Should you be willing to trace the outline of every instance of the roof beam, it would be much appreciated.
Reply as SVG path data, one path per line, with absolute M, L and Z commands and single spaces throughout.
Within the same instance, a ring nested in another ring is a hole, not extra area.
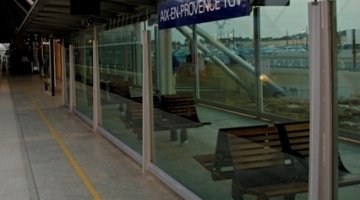
M 155 7 L 157 4 L 155 0 L 104 0 L 102 1 L 111 2 L 118 3 L 122 3 L 130 5 L 145 6 L 151 6 Z

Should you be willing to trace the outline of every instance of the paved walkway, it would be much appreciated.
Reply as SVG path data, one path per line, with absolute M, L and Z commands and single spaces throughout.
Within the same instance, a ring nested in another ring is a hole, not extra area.
M 126 155 L 117 149 L 101 136 L 92 132 L 90 128 L 61 105 L 61 99 L 60 94 L 54 97 L 44 91 L 39 76 L 24 76 L 20 77 L 2 77 L 0 83 L 0 200 L 31 200 L 35 199 L 46 200 L 86 200 L 90 199 L 127 200 L 154 199 L 158 200 L 165 199 L 181 199 L 151 174 L 142 174 L 141 167 Z

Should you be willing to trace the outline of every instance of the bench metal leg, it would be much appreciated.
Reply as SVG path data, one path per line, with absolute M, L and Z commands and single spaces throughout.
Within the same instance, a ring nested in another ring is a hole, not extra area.
M 295 194 L 288 194 L 290 195 L 285 195 L 284 198 L 286 200 L 295 200 Z
M 239 188 L 238 187 L 236 183 L 235 184 L 233 180 L 232 182 L 232 199 L 235 200 L 244 200 L 243 194 Z
M 260 195 L 262 196 L 258 196 L 257 199 L 258 200 L 268 200 L 270 199 L 266 196 Z
M 170 140 L 172 141 L 176 141 L 177 139 L 177 133 L 176 129 L 171 129 L 170 132 Z
M 187 141 L 187 129 L 183 128 L 185 129 L 181 129 L 180 135 L 181 143 L 182 144 Z

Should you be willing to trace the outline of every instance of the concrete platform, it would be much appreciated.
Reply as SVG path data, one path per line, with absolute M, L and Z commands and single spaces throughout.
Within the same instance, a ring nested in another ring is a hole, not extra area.
M 156 200 L 163 199 L 182 199 L 151 174 L 142 174 L 142 168 L 130 158 L 116 148 L 101 136 L 93 133 L 90 127 L 69 112 L 62 104 L 60 93 L 54 97 L 43 90 L 39 76 L 24 76 L 20 77 L 2 77 L 0 87 L 0 200 L 65 200 L 85 200 L 92 199 L 125 200 L 152 199 Z

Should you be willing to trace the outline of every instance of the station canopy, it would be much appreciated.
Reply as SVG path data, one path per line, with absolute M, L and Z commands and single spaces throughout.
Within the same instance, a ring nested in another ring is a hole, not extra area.
M 96 15 L 70 15 L 70 5 L 74 0 L 0 0 L 0 24 L 1 28 L 0 35 L 0 42 L 9 42 L 14 33 L 25 34 L 35 34 L 47 36 L 51 34 L 55 36 L 63 36 L 80 31 L 89 27 L 90 23 L 102 24 L 106 24 L 114 26 L 119 26 L 147 18 L 147 16 L 153 13 L 156 13 L 156 0 L 100 0 L 100 12 Z M 84 7 L 88 6 L 86 0 L 85 0 L 83 5 Z

